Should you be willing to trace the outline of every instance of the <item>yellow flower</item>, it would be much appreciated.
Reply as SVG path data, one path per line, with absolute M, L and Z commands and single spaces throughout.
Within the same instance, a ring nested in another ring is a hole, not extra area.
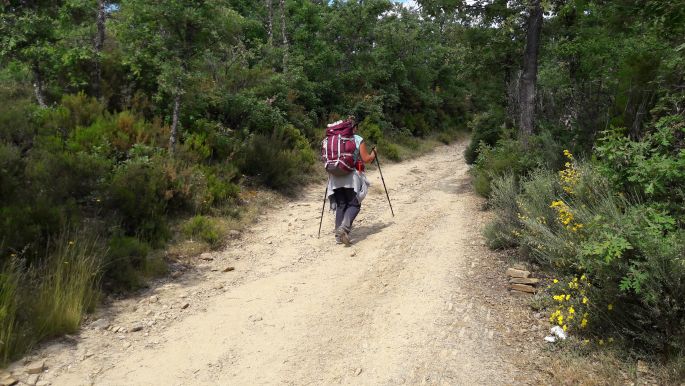
M 570 296 L 568 293 L 565 297 L 565 300 L 568 300 L 566 301 L 570 300 Z
M 590 341 L 587 339 L 586 339 L 582 341 L 582 344 L 585 345 L 589 344 Z
M 568 330 L 567 325 L 563 325 L 563 327 L 562 327 L 564 331 L 567 331 Z
M 581 328 L 585 328 L 586 327 L 588 322 L 587 319 L 583 318 L 581 321 Z
M 588 303 L 588 299 L 587 297 L 583 297 L 582 302 L 583 304 L 587 304 Z
M 564 320 L 564 319 L 563 315 L 559 315 L 557 318 L 557 321 L 559 325 L 562 325 Z
M 615 342 L 614 341 L 614 339 L 615 338 L 612 337 L 608 338 L 608 342 L 611 343 Z
M 69 241 L 68 244 L 70 245 L 74 245 L 74 241 Z
M 559 282 L 557 279 L 554 279 L 553 282 L 555 284 Z
M 571 314 L 574 314 L 575 312 L 575 310 L 572 306 L 568 308 L 568 312 Z
M 598 343 L 600 344 L 598 345 L 604 345 L 604 340 L 602 339 L 600 339 Z
M 613 309 L 613 304 L 608 304 L 608 305 L 607 307 L 609 311 L 612 311 Z

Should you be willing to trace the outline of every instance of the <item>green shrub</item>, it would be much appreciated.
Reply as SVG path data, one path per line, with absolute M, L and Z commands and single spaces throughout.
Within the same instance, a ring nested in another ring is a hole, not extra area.
M 115 236 L 110 239 L 108 246 L 107 259 L 104 268 L 104 275 L 106 287 L 111 290 L 134 290 L 140 288 L 144 285 L 144 276 L 147 271 L 147 259 L 151 249 L 149 244 L 134 237 L 124 236 Z
M 388 142 L 384 140 L 379 143 L 378 146 L 379 157 L 387 158 L 387 159 L 395 161 L 400 161 L 401 159 L 399 150 L 398 146 L 392 143 Z
M 685 138 L 685 118 L 679 115 L 661 118 L 655 125 L 654 130 L 639 141 L 634 141 L 625 136 L 620 128 L 605 132 L 596 148 L 597 155 L 601 161 L 601 170 L 617 189 L 623 192 L 635 192 L 646 199 L 665 203 L 681 215 L 685 214 L 685 168 Z
M 168 231 L 164 214 L 167 206 L 167 201 L 174 197 L 169 189 L 169 184 L 159 160 L 142 157 L 128 160 L 115 168 L 113 177 L 108 190 L 110 208 L 119 215 L 126 234 L 131 235 L 139 235 L 147 240 L 156 241 L 163 240 L 168 237 Z
M 494 108 L 489 111 L 475 114 L 467 124 L 468 129 L 471 131 L 471 141 L 465 153 L 465 158 L 468 164 L 474 163 L 478 158 L 482 144 L 489 146 L 494 146 L 501 137 L 504 130 L 503 123 L 505 120 L 505 114 L 503 108 Z
M 477 184 L 476 192 L 485 197 L 489 196 L 491 189 L 491 181 L 495 178 L 510 174 L 514 176 L 521 176 L 533 168 L 538 162 L 536 155 L 530 151 L 526 151 L 518 140 L 500 140 L 494 148 L 484 143 L 479 150 L 479 154 L 471 172 Z
M 182 226 L 183 233 L 189 238 L 193 238 L 195 237 L 205 242 L 214 248 L 220 246 L 223 239 L 223 235 L 220 228 L 215 221 L 210 218 L 203 216 L 195 216 Z
M 304 172 L 308 170 L 311 165 L 305 162 L 313 161 L 313 151 L 308 154 L 302 154 L 298 149 L 289 149 L 283 139 L 271 136 L 271 138 L 260 135 L 256 135 L 252 137 L 244 155 L 241 168 L 246 174 L 256 177 L 259 181 L 269 187 L 285 191 L 292 191 L 297 186 L 304 176 Z M 306 160 L 311 157 L 312 159 Z

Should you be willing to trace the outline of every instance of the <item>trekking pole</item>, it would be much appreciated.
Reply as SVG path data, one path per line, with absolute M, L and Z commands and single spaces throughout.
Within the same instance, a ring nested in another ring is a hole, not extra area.
M 323 204 L 321 213 L 320 224 L 317 238 L 320 238 L 320 234 L 322 225 L 323 218 L 325 207 L 327 196 L 328 186 L 328 182 L 327 182 L 325 191 L 324 196 Z
M 375 154 L 375 160 L 377 164 L 382 181 L 385 191 L 386 195 L 391 211 L 393 218 L 394 216 L 394 212 L 392 206 L 387 189 L 383 176 L 376 149 L 375 150 L 375 146 L 373 150 Z

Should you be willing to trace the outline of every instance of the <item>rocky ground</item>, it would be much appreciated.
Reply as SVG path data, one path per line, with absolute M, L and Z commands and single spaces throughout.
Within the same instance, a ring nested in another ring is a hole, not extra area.
M 439 148 L 424 157 L 382 168 L 396 215 L 392 218 L 377 169 L 368 171 L 373 186 L 352 233 L 353 247 L 334 245 L 331 213 L 325 213 L 323 237 L 317 238 L 323 186 L 311 186 L 296 200 L 275 205 L 252 227 L 233 237 L 224 251 L 200 255 L 191 269 L 177 271 L 139 297 L 112 302 L 86 321 L 80 333 L 46 344 L 24 360 L 11 365 L 4 376 L 32 385 L 148 385 L 367 384 L 510 385 L 543 384 L 550 381 L 543 360 L 546 350 L 543 338 L 548 333 L 544 316 L 530 312 L 527 295 L 510 293 L 506 273 L 509 261 L 486 248 L 480 232 L 489 215 L 482 210 L 483 201 L 472 192 L 463 153 L 465 142 Z

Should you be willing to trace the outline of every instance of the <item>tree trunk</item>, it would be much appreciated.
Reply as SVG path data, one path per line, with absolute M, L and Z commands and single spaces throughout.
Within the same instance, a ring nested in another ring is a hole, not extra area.
M 288 59 L 289 45 L 287 36 L 286 31 L 286 17 L 285 4 L 285 0 L 279 0 L 279 4 L 281 13 L 281 24 L 283 44 L 283 71 L 286 72 Z
M 171 129 L 169 141 L 169 151 L 172 156 L 175 152 L 175 147 L 177 142 L 178 132 L 178 127 L 180 104 L 180 99 L 181 93 L 178 91 L 174 97 L 174 104 Z
M 96 20 L 97 32 L 94 40 L 95 60 L 93 79 L 93 92 L 95 97 L 99 99 L 101 96 L 101 53 L 103 48 L 105 36 L 105 0 L 97 0 L 97 13 Z
M 41 108 L 46 108 L 47 106 L 44 89 L 44 83 L 40 69 L 38 64 L 34 63 L 32 67 L 33 77 L 34 75 L 34 81 L 33 83 L 35 96 L 38 103 Z
M 527 28 L 526 45 L 523 60 L 523 68 L 519 84 L 519 89 L 520 119 L 519 126 L 520 137 L 524 145 L 527 146 L 529 138 L 534 133 L 535 119 L 535 100 L 538 60 L 540 37 L 543 20 L 543 14 L 540 0 L 531 0 L 529 7 L 529 13 L 527 23 Z
M 266 0 L 267 9 L 268 15 L 268 42 L 269 46 L 273 46 L 273 10 L 272 1 L 274 0 Z

